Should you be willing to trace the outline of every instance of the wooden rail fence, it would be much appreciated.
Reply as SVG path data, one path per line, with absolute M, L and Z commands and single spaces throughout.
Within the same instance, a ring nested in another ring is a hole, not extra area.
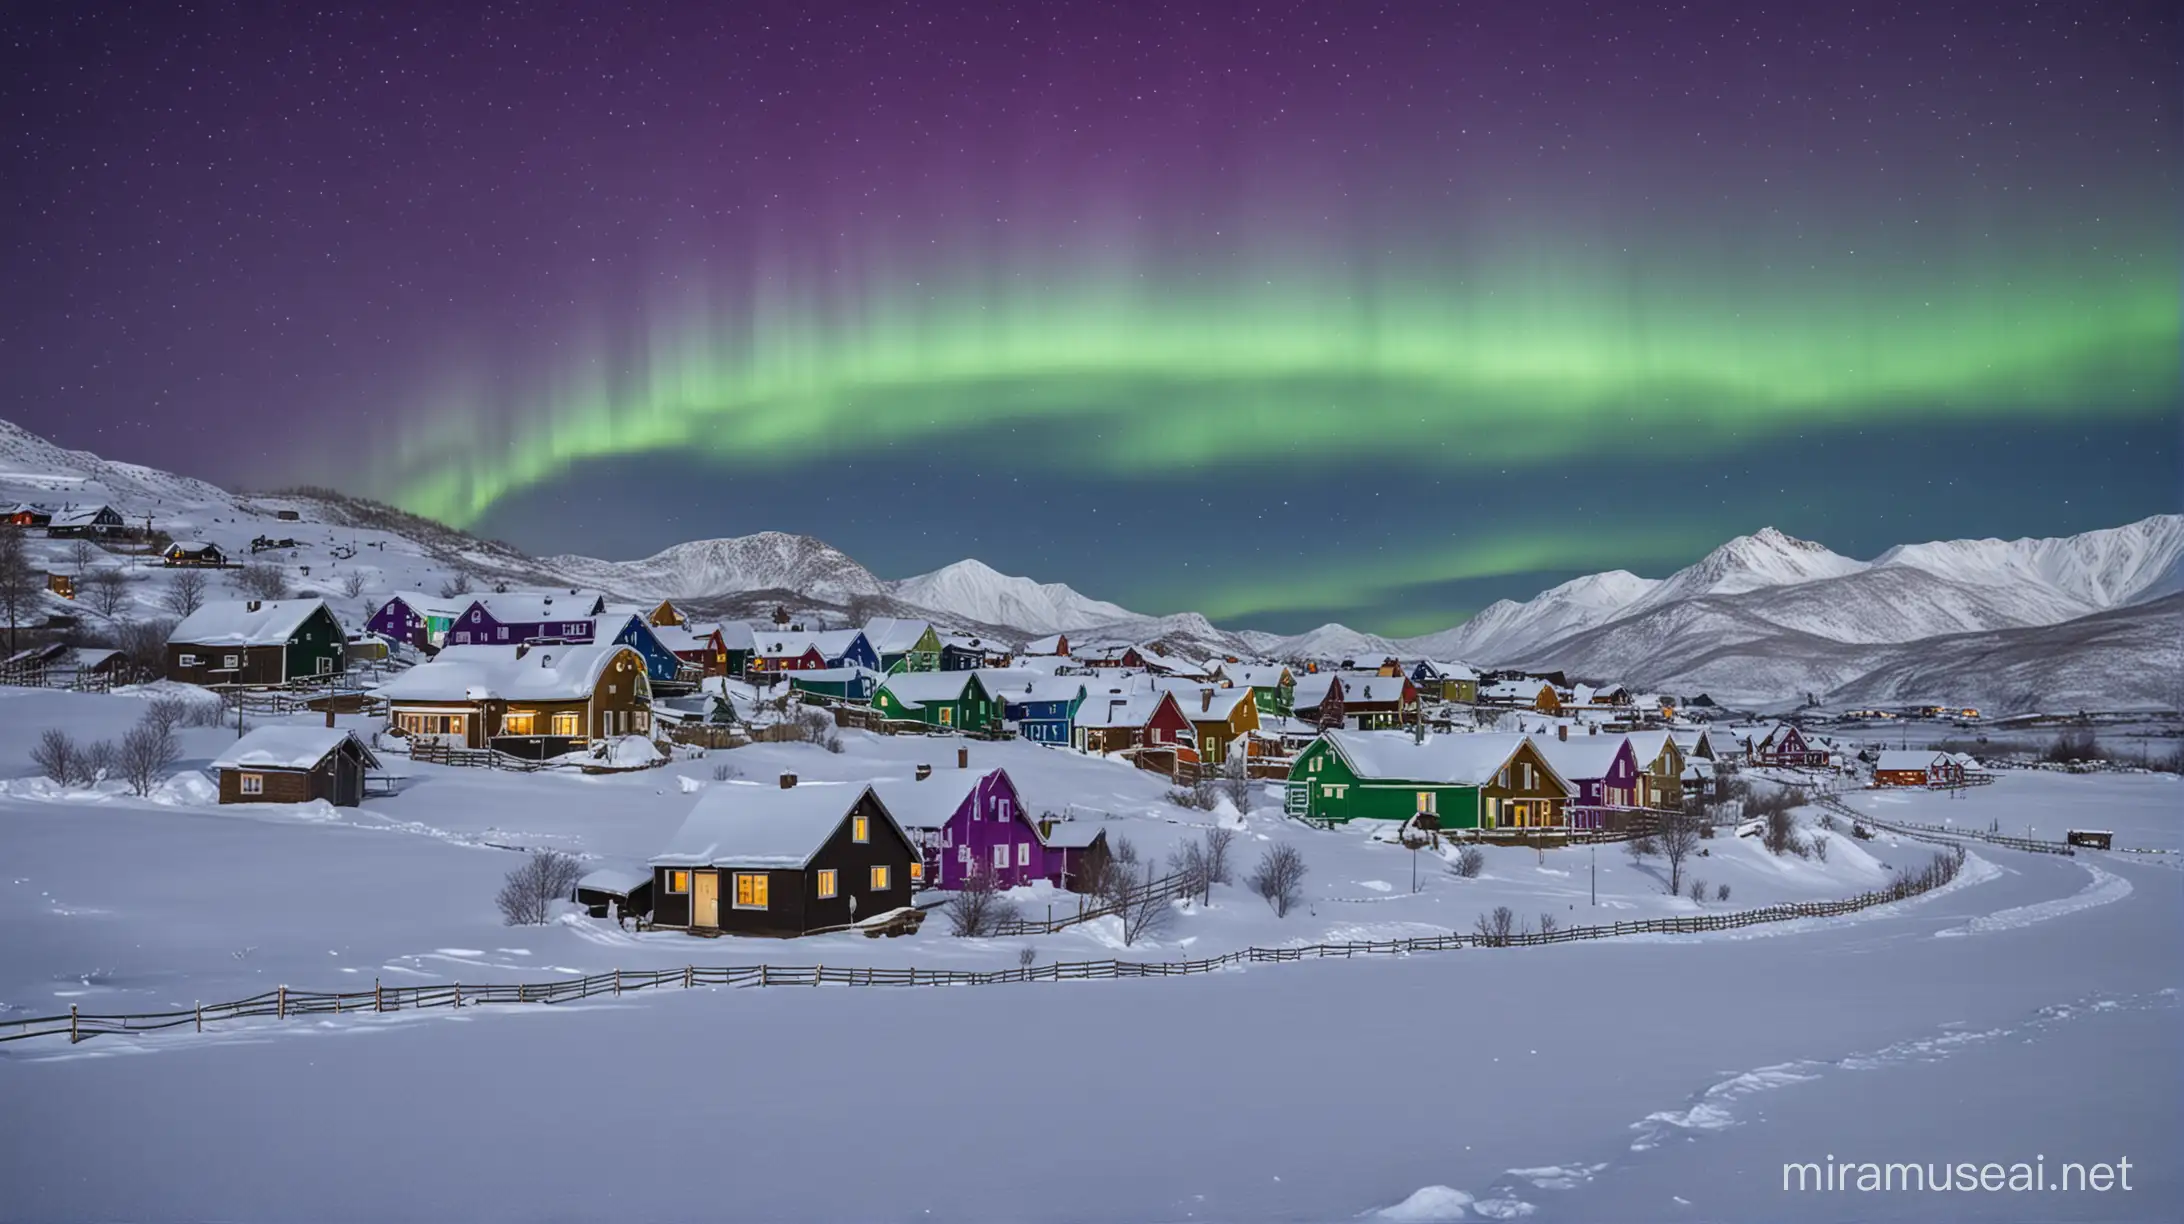
M 69 1014 L 0 1023 L 0 1041 L 65 1036 L 73 1043 L 93 1036 L 155 1032 L 253 1018 L 290 1018 L 497 1004 L 553 1004 L 670 987 L 965 986 L 1200 975 L 1241 965 L 1435 952 L 1484 947 L 1525 947 L 1651 934 L 1691 934 L 1732 930 L 1767 923 L 1840 916 L 1913 896 L 1943 883 L 1954 874 L 1929 871 L 1920 877 L 1901 877 L 1889 887 L 1834 901 L 1780 903 L 1742 911 L 1629 921 L 1496 936 L 1457 933 L 1392 940 L 1244 949 L 1198 960 L 1139 962 L 1111 959 L 1015 967 L 987 971 L 807 966 L 687 966 L 677 969 L 618 970 L 539 983 L 441 984 L 391 987 L 376 983 L 370 991 L 318 992 L 281 987 L 246 999 L 165 1012 L 129 1014 L 85 1014 L 72 1004 Z
M 1905 835 L 1931 841 L 1937 839 L 1971 839 L 2028 852 L 2075 856 L 2075 850 L 2066 842 L 2017 836 L 1958 826 L 1942 826 L 1889 818 L 1880 818 L 1850 807 L 1832 796 L 1821 796 L 1814 801 L 1840 816 Z

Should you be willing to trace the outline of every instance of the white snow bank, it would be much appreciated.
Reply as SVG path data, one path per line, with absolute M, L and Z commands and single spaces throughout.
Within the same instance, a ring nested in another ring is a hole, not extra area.
M 1469 1207 L 1475 1202 L 1474 1195 L 1443 1185 L 1422 1187 L 1400 1203 L 1375 1211 L 1372 1218 L 1406 1222 L 1429 1222 L 1466 1219 Z
M 1961 937 L 2023 927 L 2119 901 L 2132 894 L 2133 886 L 2129 880 L 2090 863 L 2080 863 L 2092 878 L 2082 890 L 2069 896 L 2004 910 L 1976 918 L 1962 926 L 1938 930 L 1935 937 Z
M 219 798 L 217 785 L 201 771 L 186 770 L 167 779 L 148 796 L 152 802 L 172 806 L 202 806 L 216 804 Z

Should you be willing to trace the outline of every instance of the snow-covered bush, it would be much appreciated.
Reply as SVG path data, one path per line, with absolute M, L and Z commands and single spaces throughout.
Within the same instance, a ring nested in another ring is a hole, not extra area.
M 1466 846 L 1459 851 L 1449 868 L 1450 873 L 1461 878 L 1477 878 L 1481 873 L 1485 864 L 1485 854 L 1478 846 Z
M 959 937 L 982 938 L 996 935 L 1003 926 L 1016 920 L 1018 916 L 1017 907 L 1000 893 L 997 880 L 983 864 L 977 864 L 969 871 L 959 889 L 943 908 L 952 934 Z
M 1246 882 L 1249 888 L 1268 902 L 1278 917 L 1282 917 L 1302 902 L 1302 882 L 1308 871 L 1300 852 L 1287 843 L 1277 843 L 1266 850 Z
M 577 859 L 554 850 L 539 850 L 533 852 L 523 863 L 508 873 L 495 900 L 506 925 L 539 925 L 549 922 L 554 901 L 573 899 L 575 887 L 582 873 Z

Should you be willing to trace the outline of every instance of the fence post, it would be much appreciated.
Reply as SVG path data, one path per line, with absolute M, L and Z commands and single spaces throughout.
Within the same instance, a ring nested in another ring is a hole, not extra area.
M 79 1041 L 78 1020 L 78 1005 L 71 1003 L 70 1008 L 70 1040 L 73 1045 Z
M 816 987 L 820 985 L 823 978 L 823 965 L 819 966 L 815 966 L 814 977 L 814 986 Z
M 760 979 L 759 984 L 764 987 L 769 985 L 769 965 L 763 962 L 760 967 Z
M 277 988 L 277 1018 L 284 1019 L 286 1010 L 285 1003 L 286 988 L 284 984 Z
M 621 993 L 621 970 L 617 967 L 614 971 L 614 977 L 613 992 L 614 996 L 618 998 Z
M 200 1034 L 202 1033 L 202 1008 L 201 1001 L 198 1001 L 193 1004 L 193 1008 L 195 1015 L 195 1031 Z
M 692 988 L 694 981 L 694 966 L 686 966 L 683 981 L 683 985 L 685 989 Z
M 462 1005 L 462 995 L 460 983 L 456 982 L 454 984 L 454 997 L 453 1006 L 459 1009 Z
M 374 1007 L 375 1013 L 384 1011 L 381 981 L 375 977 L 374 992 Z

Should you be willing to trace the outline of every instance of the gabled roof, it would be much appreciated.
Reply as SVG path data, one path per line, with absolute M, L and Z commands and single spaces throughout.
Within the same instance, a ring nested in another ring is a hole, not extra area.
M 1194 684 L 1187 690 L 1170 688 L 1187 719 L 1195 721 L 1228 721 L 1239 705 L 1251 704 L 1253 700 L 1252 690 L 1240 687 L 1225 688 Z
M 1881 753 L 1876 764 L 1876 770 L 1925 772 L 1935 765 L 1953 763 L 1948 754 L 1935 750 L 1886 750 Z
M 1105 833 L 1105 822 L 1088 820 L 1059 820 L 1051 823 L 1050 828 L 1041 835 L 1041 841 L 1047 848 L 1064 849 L 1082 849 L 1090 846 Z
M 517 646 L 453 646 L 443 649 L 434 660 L 409 669 L 374 691 L 375 695 L 391 700 L 454 702 L 501 699 L 508 701 L 564 701 L 589 699 L 608 665 L 621 653 L 633 656 L 642 675 L 642 658 L 630 647 L 616 643 L 534 646 L 519 655 Z
M 655 637 L 671 652 L 677 654 L 696 653 L 713 648 L 709 633 L 693 632 L 687 622 L 681 625 L 671 624 L 648 625 Z
M 1376 673 L 1344 672 L 1337 674 L 1341 680 L 1345 703 L 1400 701 L 1405 687 L 1413 687 L 1407 676 L 1383 676 Z
M 716 627 L 722 635 L 724 649 L 734 651 L 751 651 L 755 649 L 755 634 L 748 621 L 728 620 L 719 623 Z
M 1504 680 L 1485 687 L 1481 692 L 1482 698 L 1536 700 L 1542 689 L 1552 691 L 1552 684 L 1543 680 Z
M 1567 740 L 1551 737 L 1535 737 L 1534 744 L 1558 774 L 1568 781 L 1587 781 L 1605 777 L 1628 745 L 1624 736 L 1610 734 L 1577 735 Z
M 354 743 L 367 767 L 376 768 L 381 764 L 360 738 L 348 730 L 305 725 L 269 725 L 255 728 L 234 743 L 210 764 L 216 770 L 242 768 L 309 770 L 347 743 Z
M 1050 656 L 1059 655 L 1066 635 L 1057 634 L 1039 638 L 1027 643 L 1023 649 L 1024 654 Z
M 754 636 L 754 653 L 763 658 L 796 658 L 817 649 L 822 657 L 826 657 L 826 652 L 818 647 L 815 633 L 777 630 L 772 632 L 758 633 Z
M 875 684 L 886 679 L 886 674 L 860 665 L 798 670 L 785 673 L 793 685 L 799 683 L 822 683 L 835 684 L 852 682 L 860 678 L 870 678 Z
M 966 687 L 977 674 L 973 670 L 948 672 L 903 672 L 889 675 L 881 687 L 906 706 L 922 705 L 927 702 L 954 702 L 962 699 Z
M 810 635 L 811 644 L 818 648 L 824 658 L 830 659 L 843 657 L 851 650 L 854 644 L 864 634 L 858 629 L 842 629 L 818 632 Z
M 67 506 L 52 512 L 50 523 L 51 527 L 86 526 L 93 524 L 100 516 L 111 511 L 111 507 L 101 504 Z
M 209 602 L 178 624 L 167 638 L 170 643 L 182 645 L 217 646 L 254 646 L 286 643 L 315 613 L 328 611 L 322 598 L 265 601 L 227 600 Z
M 518 623 L 574 622 L 589 619 L 604 612 L 605 597 L 597 591 L 578 590 L 541 593 L 497 593 L 477 598 L 475 602 L 497 621 L 513 624 Z
M 1421 741 L 1408 732 L 1329 730 L 1321 738 L 1342 755 L 1359 778 L 1428 782 L 1449 785 L 1486 786 L 1530 737 L 1513 733 L 1430 734 Z
M 1627 732 L 1624 736 L 1631 744 L 1635 758 L 1642 769 L 1661 756 L 1667 743 L 1672 742 L 1670 732 L 1664 729 L 1653 729 Z
M 1163 702 L 1173 700 L 1172 694 L 1165 691 L 1121 693 L 1101 689 L 1097 691 L 1089 691 L 1079 710 L 1076 721 L 1079 726 L 1093 728 L 1138 727 L 1149 722 Z
M 400 601 L 412 611 L 422 616 L 457 618 L 468 609 L 472 601 L 472 596 L 443 597 L 429 594 L 422 591 L 402 591 L 389 595 L 387 602 Z
M 904 829 L 937 829 L 946 824 L 972 797 L 988 774 L 964 770 L 937 770 L 925 781 L 895 780 L 874 783 L 871 788 Z M 1023 816 L 1018 802 L 1016 815 Z
M 868 642 L 877 653 L 884 654 L 906 653 L 914 649 L 920 639 L 931 626 L 928 621 L 898 618 L 874 618 L 863 629 Z
M 711 784 L 701 794 L 686 819 L 661 852 L 650 859 L 652 865 L 775 868 L 804 867 L 828 841 L 863 796 L 874 789 L 868 783 L 803 783 L 789 788 L 728 782 Z M 907 844 L 910 840 L 882 800 L 881 816 Z
M 1253 688 L 1278 689 L 1287 675 L 1291 684 L 1295 684 L 1295 676 L 1286 666 L 1277 665 L 1224 665 L 1220 673 L 1234 685 Z
M 986 693 L 992 698 L 1012 702 L 1070 700 L 1087 685 L 1082 677 L 1057 677 L 1043 670 L 1011 667 L 972 669 Z

